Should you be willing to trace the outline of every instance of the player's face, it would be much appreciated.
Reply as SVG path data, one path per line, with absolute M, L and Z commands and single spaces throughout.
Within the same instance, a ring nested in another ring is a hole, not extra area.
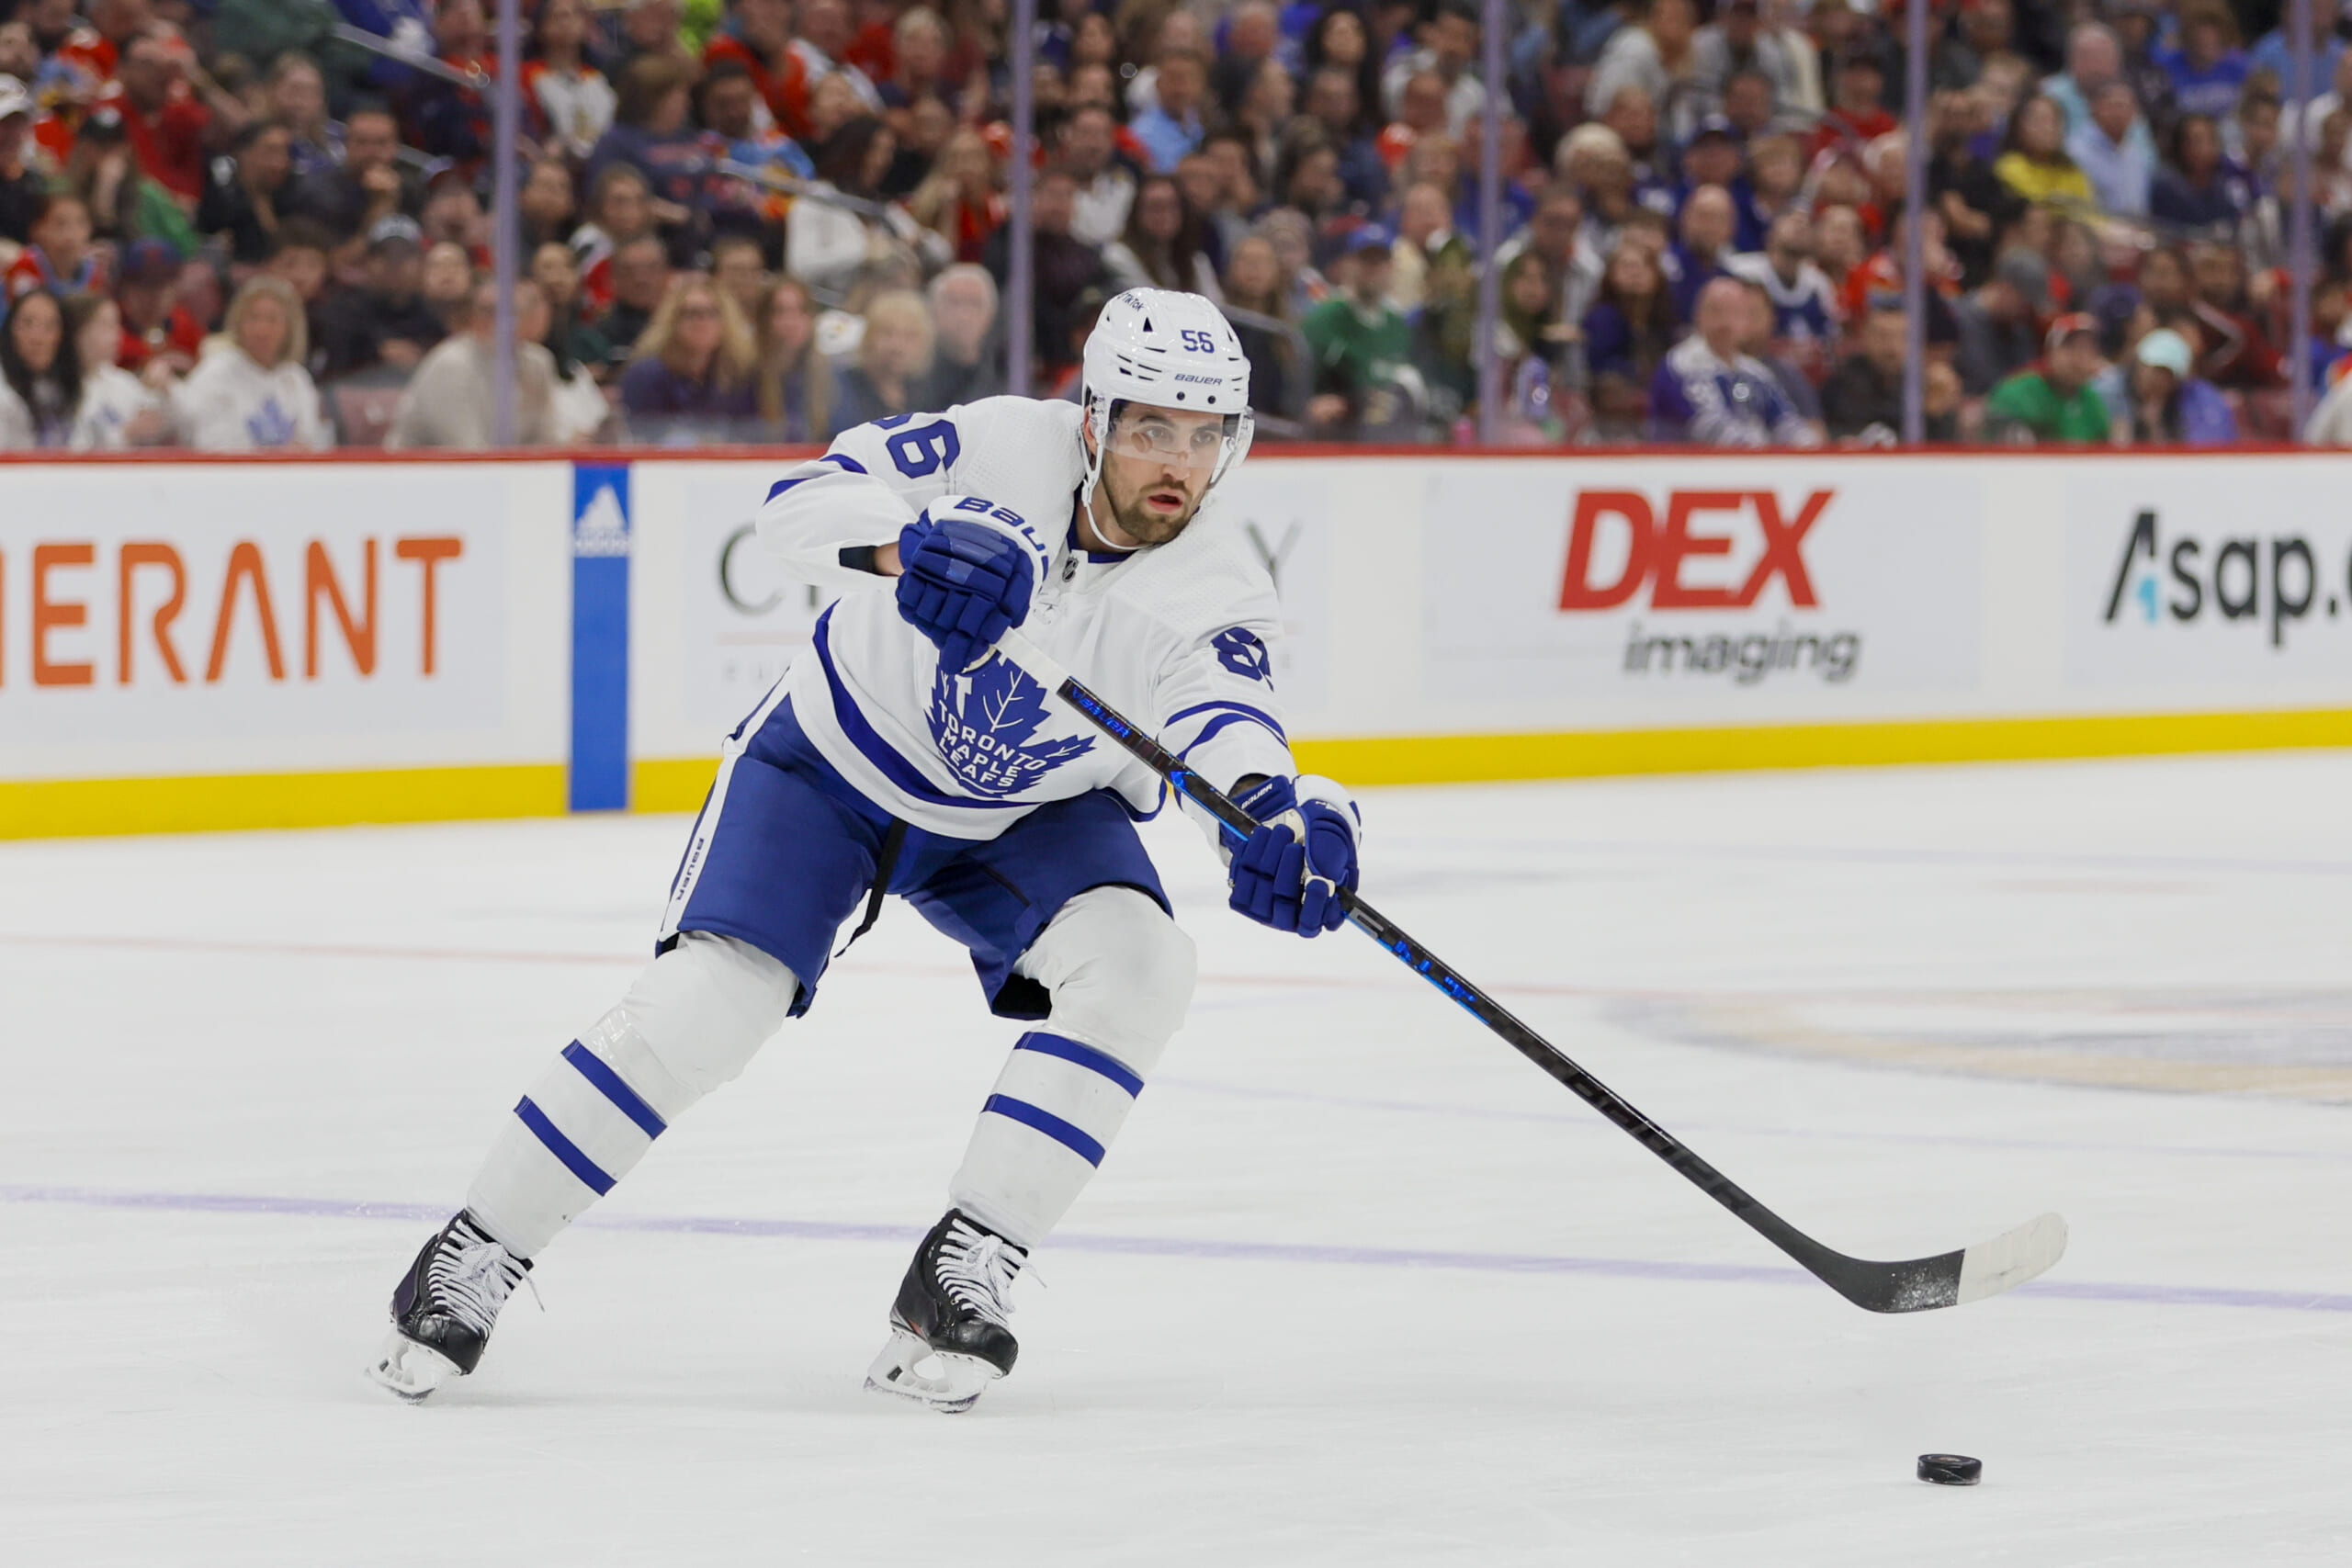
M 1102 482 L 1114 525 L 1137 545 L 1159 545 L 1175 538 L 1192 520 L 1215 477 L 1217 461 L 1225 450 L 1226 426 L 1221 415 L 1132 404 L 1122 409 L 1111 430 L 1102 467 Z

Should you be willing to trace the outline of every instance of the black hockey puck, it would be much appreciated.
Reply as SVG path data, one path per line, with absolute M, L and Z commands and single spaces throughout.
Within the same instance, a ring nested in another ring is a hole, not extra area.
M 1916 1472 L 1919 1480 L 1941 1485 L 1966 1486 L 1978 1484 L 1982 1481 L 1983 1462 L 1975 1458 L 1958 1454 L 1932 1453 L 1919 1456 Z

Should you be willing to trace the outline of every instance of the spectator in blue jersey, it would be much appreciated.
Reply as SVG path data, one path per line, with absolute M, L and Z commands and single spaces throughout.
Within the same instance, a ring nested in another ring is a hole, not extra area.
M 1803 210 L 1789 210 L 1773 220 L 1763 251 L 1732 258 L 1728 270 L 1762 288 L 1775 316 L 1771 336 L 1786 343 L 1828 344 L 1837 335 L 1834 284 L 1813 260 L 1815 239 L 1812 219 Z
M 2119 77 L 2099 85 L 2093 96 L 2087 119 L 2068 135 L 2067 151 L 2086 175 L 2100 210 L 2112 217 L 2141 217 L 2148 214 L 2152 186 L 2158 164 L 2155 145 L 2129 84 Z
M 1736 198 L 1742 183 L 1745 162 L 1744 137 L 1724 115 L 1709 115 L 1702 119 L 1680 152 L 1681 178 L 1677 203 L 1677 215 L 1694 191 L 1705 186 L 1721 186 Z
M 1691 320 L 1699 295 L 1707 284 L 1727 274 L 1735 253 L 1732 243 L 1737 220 L 1731 196 L 1722 186 L 1707 185 L 1695 189 L 1683 206 L 1673 254 L 1678 268 L 1670 288 L 1677 316 Z
M 2310 54 L 2312 62 L 2310 91 L 2314 96 L 2325 91 L 2348 44 L 2335 30 L 2338 7 L 2328 0 L 2313 0 L 2310 6 Z M 2278 11 L 2281 25 L 2262 37 L 2247 53 L 2248 75 L 2267 72 L 2276 78 L 2280 94 L 2289 103 L 2296 102 L 2292 43 L 2288 34 L 2292 16 L 2290 5 Z
M 1749 306 L 1747 287 L 1735 278 L 1717 278 L 1700 293 L 1696 330 L 1665 355 L 1650 382 L 1651 439 L 1731 447 L 1818 445 L 1819 437 L 1783 394 L 1769 368 L 1738 348 L 1748 325 Z
M 2072 137 L 2091 123 L 2093 101 L 2108 85 L 2122 80 L 2123 58 L 2120 43 L 2112 30 L 2100 23 L 2088 22 L 2076 27 L 2068 34 L 2065 73 L 2044 78 L 2039 91 L 2060 106 L 2064 115 L 2067 136 Z
M 1648 384 L 1676 340 L 1682 321 L 1674 307 L 1670 288 L 1657 254 L 1648 244 L 1628 240 L 1611 257 L 1596 299 L 1584 315 L 1581 326 L 1588 372 L 1594 377 L 1614 373 L 1640 385 Z
M 1206 134 L 1200 111 L 1206 87 L 1206 62 L 1198 51 L 1180 47 L 1163 51 L 1158 70 L 1158 102 L 1135 117 L 1128 130 L 1145 151 L 1151 173 L 1172 173 L 1183 156 L 1200 147 Z
M 2172 83 L 2176 107 L 2182 114 L 2201 114 L 2217 122 L 2226 118 L 2234 107 L 2250 70 L 2233 14 L 2222 0 L 2191 0 L 2180 12 L 2177 28 L 2178 47 L 2154 51 L 2154 58 L 2165 68 Z

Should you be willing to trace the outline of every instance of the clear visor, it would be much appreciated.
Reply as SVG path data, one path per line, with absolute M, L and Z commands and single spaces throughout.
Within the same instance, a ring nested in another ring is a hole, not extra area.
M 1108 446 L 1114 455 L 1213 472 L 1226 462 L 1240 429 L 1241 415 L 1231 414 L 1211 421 L 1148 407 L 1122 403 L 1114 406 Z

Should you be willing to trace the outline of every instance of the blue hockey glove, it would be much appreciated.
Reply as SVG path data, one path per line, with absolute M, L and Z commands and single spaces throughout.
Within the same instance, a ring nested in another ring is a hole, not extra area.
M 1261 826 L 1231 856 L 1229 907 L 1261 924 L 1310 938 L 1342 925 L 1347 916 L 1338 893 L 1357 888 L 1361 813 L 1341 787 L 1331 780 L 1308 774 L 1296 779 L 1268 777 L 1234 798 Z
M 895 592 L 899 614 L 939 648 L 941 669 L 959 672 L 981 659 L 1006 630 L 1023 623 L 1047 567 L 1047 555 L 1026 524 L 1012 513 L 975 497 L 941 497 L 902 531 L 899 540 L 901 571 Z

